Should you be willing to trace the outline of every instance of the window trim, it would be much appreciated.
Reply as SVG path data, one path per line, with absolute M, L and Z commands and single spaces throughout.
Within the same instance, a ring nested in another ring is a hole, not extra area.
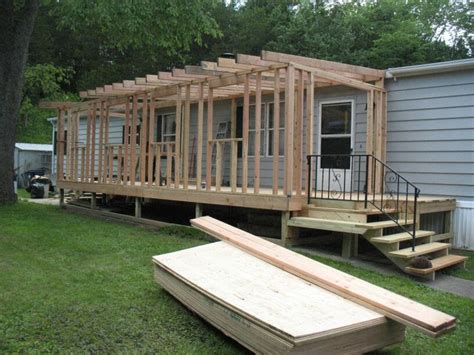
M 321 144 L 322 138 L 330 137 L 333 138 L 344 138 L 349 137 L 351 140 L 351 155 L 354 150 L 355 142 L 355 109 L 356 105 L 355 102 L 355 98 L 344 98 L 336 99 L 320 100 L 318 103 L 318 133 L 317 154 L 321 154 Z M 322 106 L 329 104 L 337 104 L 340 103 L 351 103 L 351 134 L 322 134 Z M 318 165 L 318 169 L 320 168 Z

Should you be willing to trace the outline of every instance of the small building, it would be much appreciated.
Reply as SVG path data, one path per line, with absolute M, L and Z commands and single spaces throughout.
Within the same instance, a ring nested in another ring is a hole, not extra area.
M 51 173 L 53 146 L 52 144 L 16 143 L 14 153 L 14 168 L 18 183 L 18 187 L 26 187 L 27 181 L 23 178 L 23 174 L 28 171 L 33 170 L 43 171 L 43 174 L 48 175 Z

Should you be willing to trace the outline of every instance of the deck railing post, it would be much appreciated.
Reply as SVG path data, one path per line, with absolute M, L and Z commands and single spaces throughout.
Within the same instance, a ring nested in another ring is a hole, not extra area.
M 308 206 L 310 204 L 311 196 L 311 163 L 312 157 L 313 156 L 309 155 L 307 157 L 307 192 L 306 190 L 307 196 L 307 202 Z
M 366 155 L 366 160 L 365 179 L 365 183 L 364 202 L 364 208 L 367 209 L 368 203 L 368 195 L 369 189 L 368 184 L 369 186 L 369 179 L 368 181 L 369 175 L 369 161 L 370 155 Z

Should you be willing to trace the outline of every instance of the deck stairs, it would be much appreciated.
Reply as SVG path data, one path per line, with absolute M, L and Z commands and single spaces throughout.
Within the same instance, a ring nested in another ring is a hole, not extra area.
M 398 226 L 396 222 L 384 217 L 384 213 L 375 208 L 365 208 L 360 202 L 344 201 L 341 208 L 341 201 L 325 201 L 318 201 L 305 207 L 297 216 L 293 216 L 288 222 L 288 226 L 296 228 L 305 228 L 330 231 L 362 236 L 403 271 L 409 274 L 434 279 L 436 271 L 457 265 L 464 264 L 467 257 L 449 254 L 450 244 L 450 237 L 446 238 L 446 234 L 437 234 L 433 231 L 416 229 L 415 250 L 411 248 L 412 236 Z M 427 269 L 413 267 L 411 261 L 418 256 L 422 256 L 427 258 L 431 261 L 432 267 Z M 397 223 L 412 229 L 413 220 L 393 209 L 388 213 L 393 213 L 393 216 L 403 216 Z

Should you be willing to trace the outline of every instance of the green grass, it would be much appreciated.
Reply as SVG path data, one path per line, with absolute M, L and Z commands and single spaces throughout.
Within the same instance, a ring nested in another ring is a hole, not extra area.
M 21 198 L 25 199 L 29 199 L 31 197 L 30 193 L 29 193 L 23 188 L 18 188 L 17 191 L 17 195 L 19 199 Z
M 192 353 L 229 354 L 246 352 L 243 348 L 195 316 L 162 289 L 153 281 L 151 256 L 207 243 L 206 238 L 198 232 L 187 228 L 165 228 L 157 232 L 137 227 L 125 226 L 80 216 L 52 207 L 21 202 L 14 205 L 0 206 L 0 353 L 29 352 L 129 352 Z M 390 348 L 385 352 L 396 354 L 469 354 L 474 352 L 474 300 L 436 291 L 402 276 L 388 276 L 354 267 L 348 264 L 315 257 L 320 261 L 458 317 L 458 329 L 443 337 L 435 340 L 408 329 L 406 341 L 401 345 Z
M 461 268 L 453 268 L 446 271 L 446 273 L 450 274 L 450 275 L 474 281 L 474 251 L 454 250 L 451 252 L 454 254 L 463 255 L 468 257 L 468 260 L 466 260 L 466 264 L 465 268 L 459 267 Z

